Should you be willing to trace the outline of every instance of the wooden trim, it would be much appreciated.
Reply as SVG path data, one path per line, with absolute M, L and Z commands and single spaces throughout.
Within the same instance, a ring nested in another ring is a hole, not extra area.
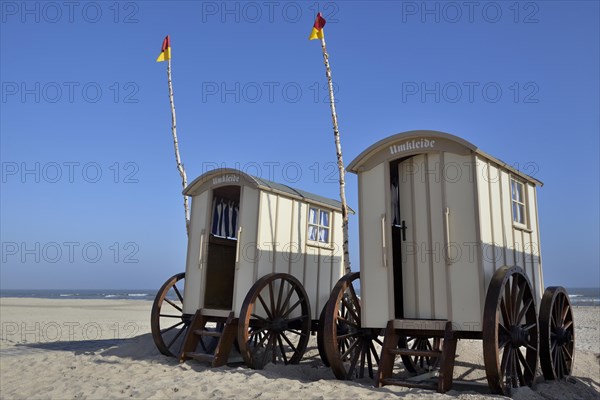
M 479 185 L 477 167 L 477 158 L 474 152 L 471 157 L 471 164 L 473 167 L 473 181 L 472 185 L 474 201 L 475 233 L 476 237 L 475 240 L 478 247 L 477 251 L 479 256 L 476 261 L 479 279 L 480 281 L 480 288 L 479 292 L 480 296 L 480 305 L 485 304 L 485 295 L 486 291 L 483 256 L 483 249 L 481 235 L 481 209 L 479 201 Z M 483 310 L 481 309 L 481 315 L 483 315 Z

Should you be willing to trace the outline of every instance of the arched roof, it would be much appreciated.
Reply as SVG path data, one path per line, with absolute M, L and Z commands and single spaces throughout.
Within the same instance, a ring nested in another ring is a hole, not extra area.
M 341 210 L 341 202 L 336 200 L 327 198 L 313 193 L 291 187 L 287 185 L 250 175 L 240 170 L 228 168 L 221 168 L 209 171 L 199 176 L 184 189 L 183 194 L 189 196 L 194 196 L 212 187 L 226 185 L 244 185 L 269 192 L 281 194 L 293 198 L 319 205 L 323 205 L 336 210 Z M 349 207 L 349 212 L 354 212 Z
M 534 184 L 542 186 L 542 182 L 516 169 L 504 162 L 482 151 L 473 144 L 457 136 L 445 132 L 430 130 L 414 130 L 393 135 L 383 139 L 375 143 L 362 152 L 348 165 L 347 170 L 357 174 L 364 170 L 368 170 L 383 162 L 388 162 L 401 157 L 436 151 L 448 151 L 460 154 L 467 154 L 471 152 L 475 153 L 488 160 L 504 168 L 508 169 L 512 173 Z

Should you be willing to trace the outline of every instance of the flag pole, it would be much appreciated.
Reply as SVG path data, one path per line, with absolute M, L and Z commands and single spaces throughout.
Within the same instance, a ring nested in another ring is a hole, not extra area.
M 337 158 L 337 164 L 339 172 L 340 197 L 342 205 L 342 223 L 343 245 L 344 265 L 346 273 L 350 273 L 351 269 L 349 253 L 348 213 L 348 209 L 345 192 L 345 170 L 342 155 L 342 151 L 339 132 L 337 115 L 335 105 L 334 95 L 331 71 L 330 65 L 328 60 L 329 56 L 327 52 L 324 31 L 320 37 L 324 61 L 328 83 L 328 89 L 329 93 L 333 127 L 334 138 Z
M 183 163 L 181 162 L 176 127 L 176 116 L 173 92 L 171 70 L 171 60 L 169 57 L 167 67 L 167 72 L 169 93 L 172 121 L 172 132 L 175 155 L 177 166 L 177 168 L 182 180 L 182 186 L 184 190 L 187 186 L 187 178 Z M 184 201 L 184 205 L 186 233 L 189 237 L 189 222 L 190 224 L 189 212 L 188 197 L 183 194 Z

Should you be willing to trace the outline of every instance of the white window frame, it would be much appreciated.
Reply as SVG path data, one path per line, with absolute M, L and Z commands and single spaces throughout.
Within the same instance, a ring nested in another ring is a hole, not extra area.
M 526 184 L 511 175 L 510 180 L 511 208 L 511 212 L 512 220 L 514 226 L 527 229 L 529 225 L 529 214 L 527 198 Z M 519 198 L 515 198 L 513 187 L 513 185 L 517 185 L 517 197 L 519 193 L 518 187 L 521 189 L 520 193 L 521 197 Z M 515 210 L 522 210 L 522 212 L 519 212 L 522 222 L 518 219 L 519 215 L 516 214 Z
M 309 204 L 307 218 L 307 231 L 306 229 L 307 244 L 315 246 L 325 247 L 330 248 L 333 242 L 332 239 L 332 224 L 333 212 L 332 210 Z M 327 237 L 327 241 L 323 241 L 319 240 L 319 229 L 326 229 L 328 233 Z M 322 225 L 320 222 L 320 217 L 322 211 L 328 214 L 328 225 Z M 317 219 L 315 224 L 310 221 L 310 215 L 311 209 L 316 210 Z M 316 240 L 310 239 L 310 233 L 311 227 L 316 228 Z

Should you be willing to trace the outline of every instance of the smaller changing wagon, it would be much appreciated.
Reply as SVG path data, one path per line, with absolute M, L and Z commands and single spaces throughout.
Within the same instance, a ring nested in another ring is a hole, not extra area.
M 237 347 L 247 365 L 253 368 L 263 368 L 268 362 L 286 364 L 299 362 L 306 348 L 310 333 L 317 329 L 317 321 L 312 318 L 318 315 L 329 298 L 331 290 L 344 273 L 342 254 L 341 206 L 339 202 L 230 169 L 217 169 L 201 175 L 184 190 L 184 194 L 192 198 L 186 270 L 168 279 L 159 291 L 153 304 L 151 323 L 153 339 L 161 353 L 184 360 L 195 359 L 219 366 L 226 363 L 233 345 Z

